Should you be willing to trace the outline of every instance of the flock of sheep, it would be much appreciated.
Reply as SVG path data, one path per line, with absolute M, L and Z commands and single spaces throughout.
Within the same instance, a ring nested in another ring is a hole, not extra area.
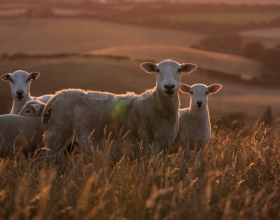
M 204 147 L 211 137 L 211 128 L 207 103 L 209 94 L 219 91 L 222 86 L 218 84 L 207 86 L 200 84 L 189 86 L 181 83 L 181 75 L 196 70 L 196 64 L 180 64 L 171 60 L 165 60 L 158 64 L 150 63 L 144 63 L 140 66 L 147 72 L 156 74 L 156 87 L 139 95 L 129 93 L 122 95 L 118 95 L 110 93 L 76 89 L 62 90 L 53 95 L 47 95 L 33 98 L 30 94 L 30 83 L 38 78 L 40 74 L 36 72 L 30 73 L 23 71 L 17 71 L 12 74 L 4 74 L 1 79 L 10 83 L 13 99 L 13 104 L 10 115 L 0 115 L 0 157 L 7 157 L 13 156 L 19 153 L 33 153 L 40 145 L 47 149 L 47 157 L 53 155 L 57 163 L 68 148 L 75 145 L 80 153 L 87 155 L 92 148 L 102 150 L 106 144 L 104 140 L 128 140 L 133 152 L 135 146 L 140 143 L 145 147 L 157 146 L 159 151 L 175 152 L 180 146 L 190 152 L 193 146 Z M 179 109 L 180 104 L 178 90 L 191 96 L 190 108 Z

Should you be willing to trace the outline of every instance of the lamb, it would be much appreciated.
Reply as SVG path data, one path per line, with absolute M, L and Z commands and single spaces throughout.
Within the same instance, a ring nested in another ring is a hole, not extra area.
M 35 101 L 31 100 L 33 101 L 29 101 L 23 106 L 18 115 L 29 117 L 38 117 L 42 116 L 43 111 L 46 105 L 46 104 L 39 101 Z
M 191 95 L 190 104 L 190 108 L 180 109 L 180 114 L 179 131 L 175 141 L 173 150 L 178 148 L 180 146 L 184 149 L 193 150 L 194 146 L 197 146 L 198 149 L 204 148 L 210 139 L 211 135 L 211 129 L 210 118 L 208 108 L 208 95 L 218 92 L 222 87 L 223 85 L 215 84 L 208 86 L 201 84 L 196 84 L 191 86 L 184 84 L 180 84 L 180 91 Z M 188 154 L 191 152 L 189 150 Z
M 143 141 L 144 145 L 154 143 L 156 138 L 160 151 L 167 149 L 174 141 L 178 131 L 179 125 L 179 102 L 178 91 L 182 73 L 190 73 L 196 69 L 196 65 L 192 64 L 180 64 L 171 60 L 166 60 L 158 64 L 150 63 L 144 63 L 140 66 L 148 73 L 156 73 L 157 82 L 155 88 L 147 91 L 140 95 L 129 93 L 121 95 L 91 91 L 76 90 L 72 89 L 58 92 L 55 96 L 51 98 L 44 110 L 43 115 L 43 122 L 47 129 L 44 138 L 44 143 L 46 147 L 50 149 L 53 154 L 56 150 L 56 160 L 58 160 L 60 154 L 58 151 L 63 151 L 68 146 L 70 138 L 75 136 L 75 141 L 79 149 L 83 154 L 87 154 L 87 150 L 86 143 L 91 142 L 92 146 L 100 146 L 105 137 L 104 130 L 106 129 L 107 134 L 111 134 L 111 137 L 118 133 L 121 138 L 125 134 L 130 135 L 132 140 L 138 142 Z
M 25 155 L 29 153 L 35 152 L 36 148 L 42 143 L 43 135 L 45 131 L 45 128 L 42 122 L 42 117 L 34 117 L 32 118 L 15 115 L 1 115 L 0 118 L 0 157 L 8 157 L 12 156 L 16 154 L 17 155 L 23 152 Z
M 4 81 L 6 81 L 10 83 L 12 95 L 13 97 L 13 105 L 10 114 L 18 115 L 21 109 L 28 101 L 36 99 L 30 95 L 30 84 L 31 82 L 36 80 L 40 75 L 40 73 L 38 72 L 27 73 L 26 71 L 18 70 L 11 74 L 10 73 L 2 75 L 1 78 Z M 53 95 L 45 95 L 43 96 L 37 97 L 38 100 L 43 103 L 47 103 L 52 96 Z

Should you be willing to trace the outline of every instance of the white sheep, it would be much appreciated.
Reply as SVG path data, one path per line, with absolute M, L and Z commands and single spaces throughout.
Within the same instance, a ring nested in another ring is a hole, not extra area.
M 47 129 L 44 138 L 45 145 L 53 152 L 57 149 L 64 151 L 72 137 L 76 138 L 79 148 L 85 155 L 87 151 L 85 143 L 91 142 L 92 146 L 99 146 L 104 137 L 104 128 L 109 133 L 114 131 L 121 136 L 125 134 L 129 131 L 131 136 L 134 141 L 138 141 L 142 140 L 144 144 L 152 144 L 156 138 L 160 150 L 164 150 L 170 146 L 174 141 L 178 131 L 179 125 L 179 101 L 178 92 L 182 72 L 189 73 L 196 69 L 196 65 L 192 64 L 178 64 L 176 61 L 166 60 L 158 64 L 145 63 L 140 66 L 148 73 L 156 73 L 157 83 L 155 88 L 147 91 L 140 95 L 136 95 L 133 93 L 128 93 L 124 95 L 114 95 L 116 94 L 78 90 L 66 90 L 58 92 L 48 103 L 43 112 L 43 122 Z M 56 153 L 57 160 L 60 153 Z
M 43 111 L 46 105 L 46 104 L 39 101 L 35 101 L 31 100 L 33 101 L 29 101 L 23 106 L 18 115 L 30 117 L 38 117 L 42 116 Z
M 47 103 L 48 101 L 52 96 L 53 95 L 46 95 L 35 98 L 30 95 L 30 83 L 35 80 L 39 77 L 40 73 L 38 72 L 27 73 L 26 71 L 18 70 L 11 74 L 10 73 L 2 75 L 1 78 L 4 81 L 6 81 L 10 83 L 12 95 L 13 97 L 13 105 L 10 114 L 14 114 L 17 115 L 20 111 L 21 109 L 28 101 L 36 99 L 40 101 L 40 102 Z
M 1 115 L 0 118 L 0 157 L 8 157 L 22 153 L 22 152 L 26 154 L 30 153 L 34 153 L 36 149 L 42 142 L 43 135 L 45 131 L 45 128 L 42 122 L 42 117 L 34 117 L 32 118 L 15 115 Z
M 208 107 L 208 95 L 218 92 L 222 87 L 223 85 L 215 84 L 208 86 L 201 84 L 197 84 L 190 86 L 185 84 L 181 84 L 180 91 L 191 95 L 190 104 L 190 108 L 180 109 L 180 113 L 179 130 L 175 141 L 173 150 L 178 148 L 180 146 L 184 149 L 188 149 L 193 150 L 194 146 L 197 145 L 198 149 L 204 148 L 204 147 L 211 138 L 211 130 L 210 117 Z

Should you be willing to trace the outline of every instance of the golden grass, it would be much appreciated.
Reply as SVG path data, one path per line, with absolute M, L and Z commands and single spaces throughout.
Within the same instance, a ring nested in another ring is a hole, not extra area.
M 162 45 L 153 45 L 134 45 L 115 47 L 96 50 L 87 53 L 91 54 L 102 55 L 125 56 L 132 58 L 130 59 L 153 60 L 159 62 L 166 59 L 172 59 L 182 63 L 183 62 L 188 62 L 197 64 L 201 68 L 208 70 L 213 70 L 232 75 L 236 75 L 240 76 L 245 79 L 249 79 L 253 77 L 257 77 L 261 74 L 262 66 L 259 62 L 242 57 L 226 54 L 212 52 L 200 50 L 185 47 Z
M 94 20 L 64 19 L 13 19 L 9 20 L 0 20 L 0 47 L 2 52 L 10 53 L 21 52 L 35 54 L 42 54 L 83 52 L 98 49 L 116 46 L 132 45 L 139 44 L 153 44 L 157 43 L 161 44 L 189 46 L 199 42 L 204 35 L 189 32 L 165 30 L 160 29 L 139 27 L 112 23 Z
M 64 170 L 59 166 L 47 169 L 41 154 L 26 159 L 22 156 L 19 160 L 0 159 L 0 213 L 1 219 L 133 219 L 137 220 L 146 219 L 246 219 L 280 219 L 279 175 L 280 169 L 280 148 L 279 124 L 269 128 L 262 126 L 246 127 L 240 130 L 218 130 L 213 126 L 213 136 L 205 149 L 196 155 L 192 154 L 190 166 L 184 159 L 184 154 L 181 149 L 177 154 L 168 156 L 164 154 L 154 155 L 149 158 L 143 156 L 138 161 L 131 161 L 125 155 L 116 166 L 110 162 L 109 152 L 96 152 L 84 158 L 78 155 L 69 155 Z

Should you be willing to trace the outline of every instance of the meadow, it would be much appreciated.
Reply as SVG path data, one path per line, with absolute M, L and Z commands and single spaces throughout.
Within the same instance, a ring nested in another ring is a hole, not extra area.
M 9 19 L 0 21 L 0 54 L 9 53 L 41 54 L 72 53 L 85 54 L 61 58 L 40 58 L 0 59 L 0 75 L 20 69 L 41 72 L 41 76 L 31 84 L 31 94 L 35 96 L 54 93 L 62 89 L 79 88 L 86 90 L 106 91 L 120 94 L 132 91 L 139 94 L 155 86 L 155 75 L 146 73 L 140 68 L 140 64 L 147 61 L 157 62 L 168 58 L 183 62 L 198 63 L 199 69 L 190 74 L 182 76 L 182 82 L 191 85 L 197 83 L 211 84 L 218 83 L 224 85 L 221 91 L 209 97 L 209 106 L 212 123 L 212 137 L 204 150 L 192 152 L 190 161 L 186 162 L 184 149 L 180 149 L 176 154 L 168 155 L 163 153 L 147 155 L 139 155 L 136 160 L 131 160 L 125 153 L 118 163 L 113 163 L 111 155 L 112 146 L 109 141 L 104 151 L 92 151 L 90 155 L 83 156 L 71 153 L 62 157 L 60 166 L 50 167 L 45 162 L 45 149 L 39 149 L 32 155 L 0 159 L 0 219 L 84 219 L 123 220 L 128 219 L 143 220 L 175 219 L 214 220 L 218 219 L 231 220 L 255 219 L 267 220 L 280 218 L 280 190 L 279 185 L 280 159 L 280 87 L 257 84 L 249 80 L 248 76 L 259 77 L 259 63 L 240 57 L 195 50 L 188 47 L 199 42 L 205 35 L 188 32 L 139 27 L 92 20 L 58 19 Z M 12 105 L 12 98 L 9 84 L 0 80 L 0 114 L 8 114 Z M 269 106 L 275 123 L 268 125 L 260 120 Z M 181 108 L 189 106 L 190 96 L 180 92 Z M 213 68 L 221 74 L 215 74 L 205 70 Z M 20 135 L 16 141 L 24 144 L 25 140 Z M 229 120 L 227 125 L 220 123 L 225 118 Z M 243 126 L 239 124 L 240 114 L 242 118 Z
M 203 151 L 191 155 L 191 165 L 187 164 L 184 158 L 184 152 L 181 148 L 178 153 L 171 155 L 159 154 L 148 157 L 142 156 L 137 160 L 131 161 L 125 154 L 115 166 L 111 161 L 109 148 L 103 152 L 95 152 L 84 157 L 77 155 L 68 155 L 64 170 L 58 167 L 48 168 L 44 162 L 44 151 L 39 151 L 33 156 L 26 158 L 22 155 L 18 160 L 0 159 L 0 219 L 126 219 L 199 219 L 265 219 L 276 219 L 280 218 L 279 176 L 280 166 L 279 157 L 280 147 L 279 126 L 279 120 L 275 127 L 267 127 L 260 123 L 237 130 L 218 129 L 214 125 L 212 138 Z
M 215 12 L 211 13 L 205 12 L 204 13 L 172 14 L 163 14 L 161 15 L 159 14 L 155 16 L 150 16 L 137 18 L 135 18 L 139 20 L 157 18 L 165 20 L 180 22 L 207 22 L 221 24 L 240 24 L 259 23 L 268 22 L 280 17 L 280 12 L 223 12 Z
M 220 4 L 218 3 L 233 4 L 245 4 L 243 3 L 250 4 L 260 4 L 264 5 L 269 4 L 279 4 L 279 1 L 277 0 L 265 0 L 267 1 L 259 0 L 237 0 L 233 1 L 229 0 L 178 0 L 175 2 L 190 3 L 215 3 Z M 149 2 L 153 1 L 158 2 L 158 0 L 129 0 L 132 2 Z
M 37 71 L 41 72 L 40 78 L 31 85 L 31 94 L 35 96 L 46 94 L 52 94 L 61 89 L 74 88 L 79 88 L 87 90 L 106 91 L 116 93 L 125 93 L 129 90 L 139 94 L 155 86 L 155 76 L 151 74 L 147 74 L 140 68 L 140 64 L 146 61 L 142 60 L 119 59 L 112 57 L 75 58 L 53 59 L 26 59 L 0 62 L 0 73 L 5 73 L 12 72 L 18 69 L 23 69 L 27 71 Z M 217 94 L 210 96 L 209 101 L 210 112 L 213 119 L 217 119 L 229 114 L 243 113 L 247 115 L 249 120 L 255 120 L 262 117 L 268 106 L 272 108 L 273 117 L 277 118 L 280 117 L 280 91 L 278 87 L 259 86 L 241 81 L 228 76 L 217 76 L 206 73 L 202 70 L 198 70 L 182 77 L 182 82 L 188 84 L 203 83 L 209 85 L 215 83 L 219 83 L 223 85 L 223 89 Z M 12 104 L 12 99 L 9 84 L 0 80 L 1 85 L 0 90 L 0 97 L 2 101 L 0 110 L 0 114 L 8 114 Z M 181 93 L 180 95 L 182 107 L 189 107 L 189 96 Z
M 21 52 L 35 54 L 69 53 L 84 52 L 108 47 L 129 45 L 150 44 L 156 43 L 161 44 L 188 46 L 199 42 L 204 35 L 190 32 L 163 30 L 165 29 L 159 29 L 139 27 L 128 25 L 117 24 L 110 22 L 106 22 L 95 20 L 63 19 L 10 19 L 6 20 L 0 20 L 0 30 L 1 28 L 0 40 L 1 44 L 0 53 L 10 53 Z
M 256 61 L 239 56 L 229 55 L 231 54 L 216 53 L 207 51 L 199 50 L 187 47 L 183 47 L 167 45 L 160 45 L 155 44 L 151 45 L 136 45 L 122 46 L 90 51 L 86 54 L 100 55 L 107 56 L 117 56 L 128 57 L 133 60 L 146 60 L 150 61 L 159 62 L 167 58 L 175 60 L 182 63 L 188 61 L 188 62 L 197 64 L 201 69 L 207 70 L 211 70 L 219 72 L 230 75 L 238 76 L 244 79 L 251 79 L 254 77 L 259 77 L 263 68 L 262 64 Z

